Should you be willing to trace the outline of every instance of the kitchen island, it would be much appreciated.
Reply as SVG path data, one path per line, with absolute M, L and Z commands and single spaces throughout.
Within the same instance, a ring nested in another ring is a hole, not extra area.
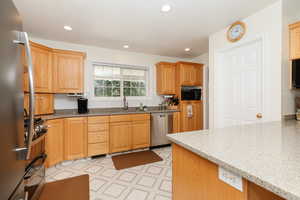
M 168 137 L 173 143 L 173 200 L 181 199 L 230 200 L 278 200 L 282 199 L 293 200 L 300 200 L 300 123 L 291 119 L 290 121 L 274 122 L 240 126 L 209 130 L 180 133 L 168 135 Z M 228 182 L 226 183 L 220 173 L 222 172 Z

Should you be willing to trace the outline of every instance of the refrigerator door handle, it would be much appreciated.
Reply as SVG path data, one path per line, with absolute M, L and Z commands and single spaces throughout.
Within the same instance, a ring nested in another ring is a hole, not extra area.
M 28 160 L 30 157 L 31 148 L 33 140 L 34 128 L 34 120 L 35 104 L 34 93 L 35 93 L 34 89 L 34 85 L 33 66 L 31 52 L 28 34 L 25 32 L 18 32 L 18 40 L 14 40 L 14 43 L 24 45 L 25 49 L 25 52 L 27 56 L 28 73 L 29 89 L 29 118 L 28 137 L 26 142 L 27 146 L 27 150 L 26 159 Z

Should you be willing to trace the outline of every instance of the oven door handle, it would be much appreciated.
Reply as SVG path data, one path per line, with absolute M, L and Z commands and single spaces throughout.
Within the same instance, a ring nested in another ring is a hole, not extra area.
M 25 50 L 27 58 L 28 71 L 29 91 L 29 119 L 28 134 L 28 138 L 27 136 L 26 141 L 27 147 L 26 145 L 27 151 L 25 160 L 26 159 L 27 161 L 30 157 L 31 148 L 33 140 L 34 128 L 34 120 L 35 104 L 34 93 L 35 95 L 34 86 L 33 66 L 31 51 L 29 39 L 28 34 L 25 32 L 18 32 L 18 40 L 14 40 L 14 43 L 24 45 Z

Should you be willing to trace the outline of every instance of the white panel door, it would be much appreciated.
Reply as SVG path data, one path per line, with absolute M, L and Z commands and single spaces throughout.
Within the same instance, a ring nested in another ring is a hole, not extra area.
M 215 127 L 219 128 L 229 126 L 245 124 L 259 122 L 260 118 L 257 117 L 258 114 L 262 114 L 262 71 L 262 41 L 258 40 L 257 41 L 245 44 L 241 46 L 230 49 L 220 54 L 219 62 L 217 65 L 216 74 L 215 89 L 216 107 L 214 115 L 215 117 Z

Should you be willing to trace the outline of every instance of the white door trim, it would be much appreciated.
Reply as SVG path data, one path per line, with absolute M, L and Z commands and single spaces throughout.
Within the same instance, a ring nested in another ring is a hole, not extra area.
M 253 42 L 257 41 L 261 41 L 262 55 L 262 67 L 263 65 L 262 74 L 262 107 L 262 111 L 264 114 L 262 121 L 269 121 L 269 114 L 267 109 L 266 111 L 266 104 L 269 100 L 270 99 L 266 99 L 266 91 L 267 87 L 266 83 L 269 81 L 265 79 L 270 75 L 270 58 L 269 54 L 270 50 L 265 48 L 271 45 L 268 45 L 269 41 L 265 34 L 261 34 L 254 37 L 242 40 L 242 41 L 235 43 L 231 43 L 225 46 L 225 48 L 221 48 L 216 50 L 211 56 L 210 54 L 210 60 L 212 60 L 210 67 L 209 76 L 209 90 L 210 94 L 209 103 L 209 128 L 214 128 L 215 116 L 216 109 L 215 111 L 216 99 L 217 97 L 215 87 L 216 87 L 215 80 L 215 75 L 217 71 L 219 66 L 221 65 L 219 57 L 220 57 L 223 52 L 229 51 L 235 48 L 241 47 Z

